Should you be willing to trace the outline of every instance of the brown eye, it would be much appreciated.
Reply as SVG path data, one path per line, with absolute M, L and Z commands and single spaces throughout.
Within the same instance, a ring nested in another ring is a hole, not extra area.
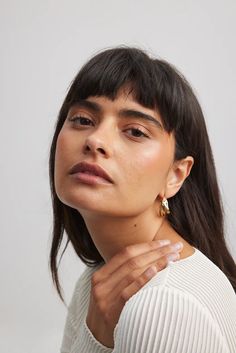
M 75 116 L 75 117 L 68 119 L 71 121 L 79 125 L 88 125 L 88 123 L 93 123 L 92 120 L 86 117 L 82 116 Z
M 137 128 L 130 128 L 125 131 L 130 130 L 134 131 L 134 135 L 132 136 L 137 137 L 144 137 L 149 138 L 148 135 L 147 135 L 139 129 Z

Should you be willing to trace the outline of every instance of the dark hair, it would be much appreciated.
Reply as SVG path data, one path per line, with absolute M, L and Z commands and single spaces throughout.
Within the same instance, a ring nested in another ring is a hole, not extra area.
M 55 192 L 54 179 L 54 166 L 57 138 L 65 120 L 70 107 L 80 99 L 85 99 L 90 96 L 105 96 L 114 100 L 119 89 L 128 85 L 137 102 L 145 107 L 158 110 L 161 115 L 165 131 L 174 133 L 176 143 L 175 150 L 175 159 L 179 160 L 189 155 L 194 158 L 194 164 L 190 174 L 177 194 L 169 199 L 171 213 L 167 216 L 170 224 L 186 241 L 201 251 L 223 271 L 236 291 L 236 265 L 227 247 L 224 236 L 223 213 L 212 152 L 202 110 L 194 93 L 186 79 L 175 67 L 164 60 L 150 57 L 143 49 L 122 46 L 102 51 L 90 59 L 82 68 L 73 81 L 60 110 L 57 120 L 50 150 L 49 165 L 49 171 L 54 220 L 50 256 L 50 266 L 53 282 L 62 301 L 61 287 L 58 278 L 57 256 L 65 231 L 67 235 L 67 241 L 61 256 L 62 257 L 70 241 L 78 257 L 88 266 L 92 267 L 96 266 L 104 261 L 93 242 L 82 217 L 78 211 L 62 203 Z

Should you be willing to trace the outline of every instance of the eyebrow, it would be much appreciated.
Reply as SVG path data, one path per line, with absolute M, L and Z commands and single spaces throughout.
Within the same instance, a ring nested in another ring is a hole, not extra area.
M 150 122 L 157 126 L 158 128 L 163 130 L 163 127 L 161 123 L 156 119 L 152 116 L 150 115 L 137 110 L 131 109 L 121 109 L 118 114 L 120 118 L 124 117 L 125 118 L 127 117 L 139 119 Z M 95 113 L 101 113 L 103 110 L 101 105 L 95 102 L 90 101 L 85 99 L 80 99 L 82 100 L 79 100 L 74 104 L 72 108 L 80 106 L 78 107 L 86 108 Z

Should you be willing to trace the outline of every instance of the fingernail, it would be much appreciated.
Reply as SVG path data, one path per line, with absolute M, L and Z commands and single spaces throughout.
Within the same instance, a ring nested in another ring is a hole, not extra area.
M 167 256 L 168 260 L 171 261 L 178 259 L 180 256 L 178 253 L 173 253 L 168 255 Z
M 152 266 L 145 271 L 147 272 L 145 272 L 148 277 L 150 277 L 156 274 L 157 273 L 157 269 L 156 266 Z
M 159 242 L 161 246 L 170 244 L 171 243 L 170 240 L 159 240 Z
M 178 250 L 182 249 L 183 245 L 183 243 L 179 242 L 173 245 L 173 249 Z

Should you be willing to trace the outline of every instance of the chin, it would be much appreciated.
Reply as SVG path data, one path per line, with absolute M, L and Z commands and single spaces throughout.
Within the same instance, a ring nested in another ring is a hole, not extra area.
M 101 212 L 101 210 L 99 207 L 100 202 L 99 204 L 96 200 L 93 200 L 87 196 L 83 197 L 82 193 L 81 192 L 78 196 L 74 193 L 68 193 L 68 191 L 65 195 L 65 193 L 57 193 L 57 195 L 59 199 L 63 204 L 75 209 L 79 212 L 84 210 L 85 211 L 93 211 L 97 213 Z

